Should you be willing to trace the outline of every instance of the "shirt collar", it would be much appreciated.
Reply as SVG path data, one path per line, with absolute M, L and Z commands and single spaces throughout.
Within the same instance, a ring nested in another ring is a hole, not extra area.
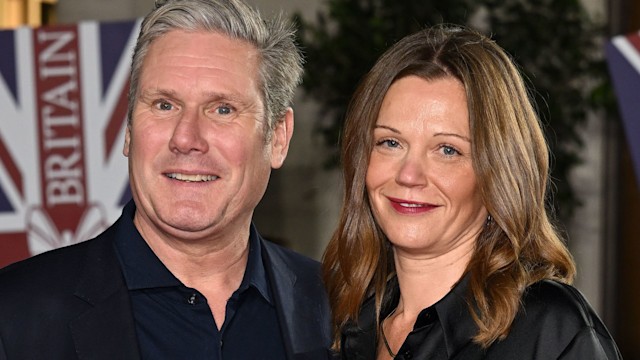
M 261 239 L 253 223 L 250 228 L 249 245 L 249 253 L 245 273 L 238 291 L 243 292 L 251 286 L 255 288 L 262 296 L 266 301 L 273 305 L 272 296 L 269 287 L 267 275 L 264 267 L 262 246 Z
M 444 298 L 434 305 L 437 312 L 439 321 L 443 329 L 444 337 L 449 357 L 454 355 L 470 342 L 477 332 L 478 328 L 473 319 L 469 310 L 467 299 L 469 295 L 468 286 L 470 275 L 466 274 L 453 288 Z
M 448 355 L 450 358 L 457 353 L 468 343 L 472 340 L 478 329 L 470 314 L 467 302 L 469 275 L 467 274 L 457 283 L 447 295 L 435 304 L 425 309 L 420 314 L 437 312 L 437 320 L 442 327 Z M 375 352 L 376 347 L 375 316 L 375 303 L 373 295 L 363 303 L 358 319 L 357 324 L 352 322 L 347 324 L 342 330 L 343 346 L 352 347 L 365 352 L 371 349 Z M 385 297 L 389 296 L 384 303 L 380 316 L 383 320 L 397 305 L 399 298 L 399 289 L 394 278 L 389 284 L 392 288 Z M 421 326 L 419 317 L 416 321 L 416 326 Z
M 116 251 L 118 255 L 128 290 L 136 290 L 148 288 L 170 287 L 183 285 L 166 267 L 155 254 L 142 237 L 132 221 L 137 207 L 132 200 L 123 208 L 122 223 L 115 240 Z M 269 290 L 268 281 L 262 258 L 262 246 L 259 234 L 252 223 L 250 231 L 248 260 L 242 282 L 237 292 L 240 293 L 253 286 L 269 303 L 273 304 L 271 294 Z
M 166 267 L 159 259 L 151 249 L 142 237 L 135 226 L 133 220 L 136 209 L 134 202 L 132 200 L 124 206 L 122 217 L 123 221 L 115 240 L 116 251 L 118 255 L 127 287 L 130 290 L 136 290 L 148 288 L 153 288 L 179 286 L 182 284 Z

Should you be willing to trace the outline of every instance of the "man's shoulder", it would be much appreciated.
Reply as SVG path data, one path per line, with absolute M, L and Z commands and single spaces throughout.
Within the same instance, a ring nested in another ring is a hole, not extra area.
M 294 352 L 299 353 L 299 358 L 310 358 L 312 353 L 326 355 L 330 342 L 330 311 L 328 301 L 322 280 L 319 262 L 292 250 L 267 241 L 263 241 L 263 258 L 265 262 L 266 272 L 270 275 L 275 297 L 281 316 L 281 325 L 285 326 L 294 346 Z
M 317 261 L 299 253 L 293 250 L 271 242 L 267 240 L 262 240 L 263 248 L 267 255 L 270 262 L 283 263 L 295 270 L 306 270 L 314 273 L 318 273 L 320 269 L 320 263 Z
M 101 254 L 103 248 L 107 248 L 105 239 L 100 237 L 79 243 L 45 252 L 12 264 L 0 269 L 0 288 L 5 292 L 10 290 L 31 291 L 47 291 L 52 289 L 52 284 L 59 288 L 67 284 L 73 284 L 82 274 L 82 270 L 88 261 L 93 261 L 92 253 Z

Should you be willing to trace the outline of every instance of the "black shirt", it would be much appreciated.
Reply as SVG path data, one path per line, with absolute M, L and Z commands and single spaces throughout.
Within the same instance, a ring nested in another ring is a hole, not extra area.
M 398 351 L 396 359 L 458 359 L 462 360 L 485 359 L 503 360 L 508 359 L 574 359 L 578 360 L 599 359 L 622 359 L 618 349 L 606 328 L 581 294 L 571 286 L 548 280 L 541 281 L 529 287 L 524 294 L 521 308 L 515 319 L 510 333 L 504 340 L 496 342 L 485 350 L 471 340 L 478 329 L 472 318 L 467 305 L 468 278 L 464 278 L 442 299 L 419 314 L 412 330 Z M 342 328 L 341 358 L 351 360 L 371 360 L 376 358 L 377 336 L 375 329 L 375 311 L 373 298 L 369 298 L 364 303 L 359 316 L 358 324 L 351 323 Z M 392 289 L 388 306 L 382 309 L 381 318 L 385 318 L 396 306 L 399 298 L 397 286 Z
M 219 331 L 206 299 L 198 290 L 185 286 L 169 271 L 148 246 L 131 221 L 127 226 L 130 237 L 116 239 L 115 245 L 130 296 L 140 351 L 143 359 L 285 359 L 285 351 L 281 332 L 262 258 L 261 244 L 253 227 L 250 235 L 248 262 L 242 282 L 227 303 L 225 321 Z M 135 208 L 131 202 L 123 211 L 127 219 L 133 219 Z

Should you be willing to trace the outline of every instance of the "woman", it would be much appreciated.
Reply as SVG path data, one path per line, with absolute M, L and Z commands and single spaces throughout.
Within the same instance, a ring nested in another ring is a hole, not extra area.
M 491 40 L 473 31 L 451 27 L 437 27 L 408 36 L 389 49 L 378 61 L 355 93 L 349 108 L 342 146 L 345 187 L 345 198 L 339 225 L 326 251 L 322 268 L 333 311 L 334 347 L 346 359 L 615 359 L 621 356 L 607 330 L 581 294 L 571 284 L 576 266 L 545 211 L 549 155 L 542 131 L 519 72 L 504 51 Z

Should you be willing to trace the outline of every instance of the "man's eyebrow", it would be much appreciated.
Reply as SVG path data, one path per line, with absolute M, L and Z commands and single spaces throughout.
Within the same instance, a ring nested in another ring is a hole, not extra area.
M 144 98 L 155 97 L 174 97 L 176 93 L 172 90 L 160 89 L 145 89 L 140 91 L 140 96 Z
M 210 92 L 206 92 L 205 95 L 208 98 L 215 101 L 226 101 L 240 103 L 244 103 L 247 101 L 240 96 L 241 95 L 230 93 L 224 93 L 212 91 Z
M 246 104 L 248 101 L 241 96 L 236 94 L 218 92 L 216 91 L 205 92 L 205 97 L 211 101 L 219 101 L 236 103 L 241 104 Z M 164 89 L 146 89 L 141 91 L 141 97 L 145 98 L 160 97 L 174 98 L 178 95 L 174 90 Z

